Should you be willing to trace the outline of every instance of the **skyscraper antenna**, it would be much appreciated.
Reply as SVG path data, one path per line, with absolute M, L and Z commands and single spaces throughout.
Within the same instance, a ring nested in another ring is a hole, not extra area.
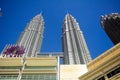
M 0 7 L 0 16 L 2 16 L 2 9 Z
M 43 11 L 41 10 L 40 14 L 42 15 Z
M 68 11 L 67 9 L 67 14 L 69 14 Z

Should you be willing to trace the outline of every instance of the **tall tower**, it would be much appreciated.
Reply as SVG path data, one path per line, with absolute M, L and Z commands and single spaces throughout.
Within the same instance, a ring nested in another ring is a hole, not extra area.
M 101 20 L 101 24 L 103 28 L 107 34 L 114 44 L 116 44 L 120 42 L 120 14 L 116 13 L 113 13 L 108 15 L 102 16 L 101 16 L 100 20 L 101 18 L 100 22 Z
M 64 63 L 67 64 L 84 64 L 88 63 L 91 59 L 86 43 L 82 32 L 79 27 L 79 25 L 74 17 L 69 14 L 68 13 L 65 17 L 65 18 L 62 28 L 62 47 L 64 58 Z
M 38 14 L 38 15 L 34 17 L 26 27 L 25 29 L 21 34 L 17 42 L 18 45 L 21 45 L 25 47 L 25 51 L 27 56 L 35 56 L 38 52 L 39 54 L 42 42 L 43 36 L 44 26 L 44 22 L 43 18 L 41 14 Z
M 41 14 L 39 14 L 33 18 L 30 22 L 31 23 L 28 23 L 25 29 L 21 34 L 17 42 L 16 45 L 13 45 L 11 46 L 12 45 L 7 45 L 3 51 L 3 55 L 4 54 L 6 53 L 6 49 L 7 51 L 8 49 L 7 54 L 10 50 L 12 52 L 9 54 L 16 54 L 14 53 L 16 49 L 16 46 L 17 44 L 17 48 L 18 48 L 17 51 L 19 49 L 19 51 L 24 48 L 21 48 L 24 47 L 25 49 L 24 54 L 25 52 L 24 56 L 30 56 L 28 57 L 35 56 L 40 52 L 40 50 L 41 46 L 43 37 L 44 27 L 44 22 L 43 18 Z M 19 46 L 21 47 L 19 48 L 18 45 Z

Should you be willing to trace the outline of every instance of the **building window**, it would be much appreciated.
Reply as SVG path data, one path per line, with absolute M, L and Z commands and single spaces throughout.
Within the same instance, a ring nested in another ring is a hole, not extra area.
M 42 74 L 23 74 L 21 80 L 57 80 L 56 74 L 54 73 L 45 73 L 47 74 L 43 73 L 44 74 L 40 73 Z
M 107 74 L 107 77 L 110 78 L 115 75 L 119 73 L 120 73 L 120 67 L 118 67 L 118 68 L 114 70 Z
M 96 80 L 105 80 L 105 77 L 103 76 L 98 79 Z
M 18 76 L 19 75 L 11 74 L 2 74 L 4 75 L 0 74 L 0 80 L 17 80 Z

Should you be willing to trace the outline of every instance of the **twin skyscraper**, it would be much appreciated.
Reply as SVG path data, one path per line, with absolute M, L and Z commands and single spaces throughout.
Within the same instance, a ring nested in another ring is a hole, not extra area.
M 82 31 L 80 29 L 79 25 L 76 20 L 72 15 L 68 14 L 66 14 L 62 27 L 62 43 L 63 59 L 63 63 L 66 64 L 87 64 L 90 60 L 91 62 L 91 59 L 89 51 L 84 38 Z M 27 25 L 25 29 L 21 34 L 16 44 L 14 45 L 6 45 L 6 46 L 2 52 L 2 56 L 5 57 L 33 57 L 37 56 L 41 48 L 42 41 L 43 37 L 44 29 L 44 20 L 42 14 L 39 14 L 35 16 Z
M 67 64 L 84 64 L 88 63 L 91 59 L 86 43 L 83 35 L 81 30 L 80 29 L 79 25 L 73 16 L 69 14 L 68 13 L 65 17 L 62 28 L 62 46 L 64 58 L 62 59 L 64 59 L 64 63 Z

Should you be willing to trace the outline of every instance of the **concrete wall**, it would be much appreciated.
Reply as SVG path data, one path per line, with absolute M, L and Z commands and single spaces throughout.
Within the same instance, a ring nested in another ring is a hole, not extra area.
M 84 65 L 79 65 L 81 64 L 77 65 L 60 65 L 60 80 L 78 80 L 79 76 L 80 76 L 88 71 L 86 65 L 82 64 Z

